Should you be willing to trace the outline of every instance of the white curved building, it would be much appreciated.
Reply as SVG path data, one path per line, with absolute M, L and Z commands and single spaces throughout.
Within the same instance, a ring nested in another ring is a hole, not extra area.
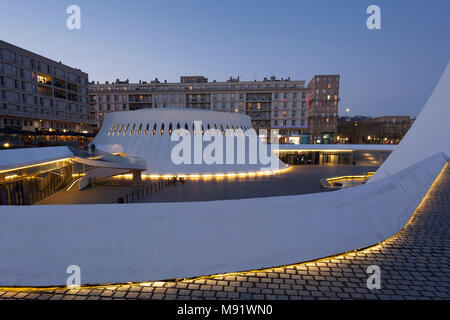
M 235 175 L 264 174 L 278 172 L 289 167 L 270 152 L 269 146 L 259 140 L 256 132 L 252 129 L 250 118 L 244 114 L 217 112 L 195 109 L 143 109 L 132 111 L 106 113 L 102 128 L 92 143 L 100 150 L 113 153 L 123 153 L 127 155 L 141 158 L 146 160 L 147 168 L 143 173 L 150 176 L 173 175 L 184 176 Z

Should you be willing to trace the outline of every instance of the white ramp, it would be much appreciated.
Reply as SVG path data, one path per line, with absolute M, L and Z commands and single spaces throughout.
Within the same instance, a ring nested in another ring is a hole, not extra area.
M 443 152 L 449 160 L 450 157 L 450 61 L 434 91 L 412 126 L 395 150 L 390 155 L 369 181 L 370 182 L 381 179 L 422 160 L 438 152 Z

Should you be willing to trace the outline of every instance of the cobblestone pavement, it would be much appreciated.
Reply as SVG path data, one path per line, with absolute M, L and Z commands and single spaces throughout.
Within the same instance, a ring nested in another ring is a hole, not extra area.
M 142 283 L 138 284 L 86 287 L 77 290 L 62 288 L 37 290 L 25 289 L 0 289 L 0 299 L 66 299 L 73 300 L 124 299 L 301 299 L 450 299 L 450 269 L 449 265 L 450 249 L 449 225 L 450 207 L 450 166 L 449 165 L 434 185 L 410 222 L 401 233 L 376 246 L 360 251 L 307 263 L 287 266 L 260 271 L 253 271 L 210 277 L 186 280 Z M 381 289 L 368 290 L 366 284 L 367 278 L 366 267 L 374 264 L 381 267 Z

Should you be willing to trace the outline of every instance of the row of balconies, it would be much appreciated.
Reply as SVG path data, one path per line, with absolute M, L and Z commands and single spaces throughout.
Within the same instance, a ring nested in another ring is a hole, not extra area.
M 42 119 L 53 120 L 68 121 L 72 121 L 88 123 L 92 122 L 89 115 L 75 114 L 72 112 L 67 115 L 62 116 L 54 112 L 47 111 L 43 112 L 28 112 L 8 109 L 0 108 L 0 115 L 17 116 L 21 116 L 31 118 Z

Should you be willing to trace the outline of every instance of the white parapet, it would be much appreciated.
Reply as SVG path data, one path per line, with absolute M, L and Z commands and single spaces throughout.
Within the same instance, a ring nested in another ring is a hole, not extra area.
M 81 280 L 82 284 L 134 282 L 189 277 L 269 267 L 305 261 L 341 253 L 375 244 L 399 232 L 407 222 L 433 182 L 447 161 L 441 152 L 393 175 L 367 185 L 331 192 L 291 196 L 236 200 L 178 203 L 121 204 L 97 205 L 3 206 L 0 216 L 0 286 L 41 286 L 64 285 L 68 276 L 65 272 L 69 264 L 81 267 Z

